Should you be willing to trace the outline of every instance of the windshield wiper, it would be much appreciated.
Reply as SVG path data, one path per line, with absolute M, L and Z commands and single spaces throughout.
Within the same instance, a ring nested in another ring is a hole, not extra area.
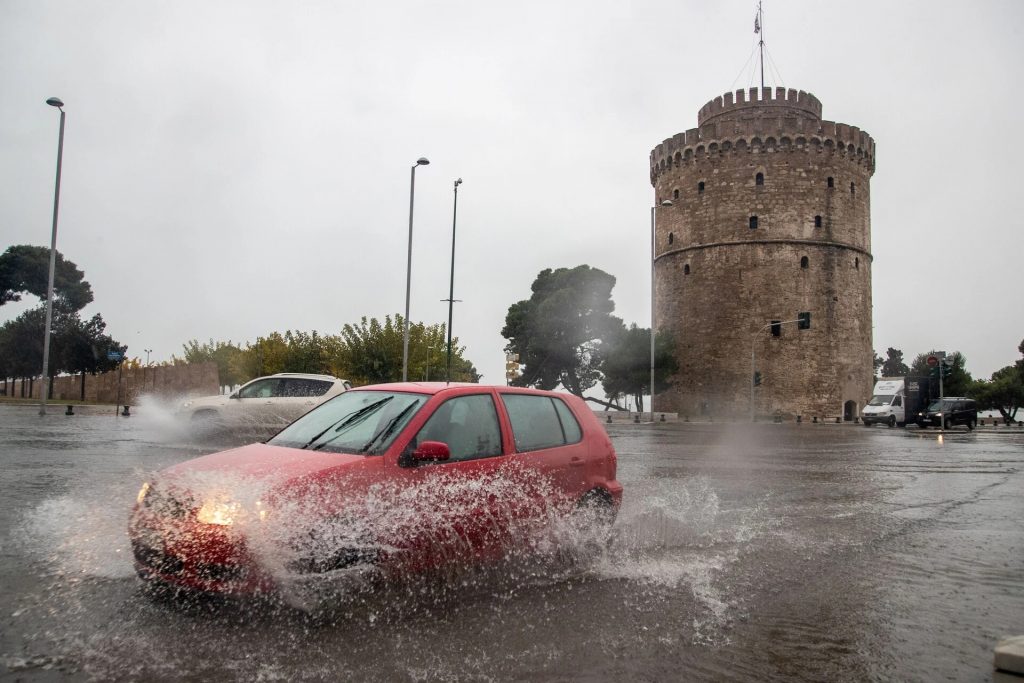
M 404 408 L 396 415 L 361 448 L 356 452 L 363 453 L 369 450 L 374 443 L 385 440 L 397 426 L 402 418 L 414 407 L 419 405 L 419 401 L 415 401 Z
M 326 441 L 314 447 L 315 451 L 340 436 L 341 431 L 346 428 L 356 424 L 380 407 L 394 398 L 393 396 L 388 396 L 364 407 L 350 414 L 331 424 L 308 441 L 302 448 L 306 449 L 311 446 L 326 433 L 333 429 L 339 433 L 333 436 Z

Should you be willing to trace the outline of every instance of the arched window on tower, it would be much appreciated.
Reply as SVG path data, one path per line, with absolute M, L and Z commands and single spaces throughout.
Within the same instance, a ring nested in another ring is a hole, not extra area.
M 680 191 L 677 189 L 675 189 L 673 193 L 673 198 L 676 200 L 678 200 L 680 196 Z
M 830 176 L 827 179 L 827 187 L 830 188 L 834 188 L 834 178 Z
M 859 269 L 859 257 L 855 257 L 855 268 L 858 269 Z
M 668 236 L 668 245 L 672 245 L 674 241 L 674 233 L 669 231 Z
M 764 174 L 760 172 L 758 172 L 755 177 L 755 182 L 756 186 L 763 186 L 764 184 Z
M 855 195 L 855 184 L 856 183 L 852 182 L 850 184 L 850 189 L 851 195 Z
M 690 266 L 689 264 L 685 264 L 684 267 L 684 275 L 689 275 L 690 273 Z
M 803 269 L 807 269 L 809 266 L 809 260 L 807 256 L 802 256 L 800 262 L 800 267 Z
M 758 228 L 758 216 L 753 215 L 749 217 L 749 228 L 752 230 Z
M 698 194 L 703 194 L 705 190 L 705 182 L 703 181 L 699 181 L 697 186 Z
M 814 228 L 818 228 L 822 227 L 822 216 L 817 214 L 814 218 Z

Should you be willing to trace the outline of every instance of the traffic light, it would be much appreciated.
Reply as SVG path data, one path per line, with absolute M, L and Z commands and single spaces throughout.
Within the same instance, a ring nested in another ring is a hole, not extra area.
M 804 330 L 806 329 L 810 329 L 811 323 L 811 312 L 800 312 L 798 315 L 798 329 Z
M 952 373 L 953 368 L 953 364 L 952 359 L 948 358 L 944 358 L 941 362 L 939 366 L 941 372 L 944 379 L 949 377 Z
M 506 380 L 511 381 L 520 376 L 519 354 L 506 354 Z

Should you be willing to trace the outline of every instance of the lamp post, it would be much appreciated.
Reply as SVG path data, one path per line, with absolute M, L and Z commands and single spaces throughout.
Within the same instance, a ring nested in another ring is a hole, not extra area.
M 656 255 L 655 251 L 656 237 L 656 206 L 651 206 L 651 319 L 650 342 L 650 386 L 652 423 L 654 420 L 654 403 L 655 361 L 655 259 Z M 660 203 L 661 206 L 666 207 L 674 205 L 671 201 L 666 199 Z
M 420 157 L 411 168 L 410 197 L 407 266 L 407 280 L 405 304 L 405 312 L 403 344 L 402 382 L 408 381 L 408 356 L 409 334 L 409 316 L 411 285 L 411 265 L 412 249 L 414 202 L 415 172 L 417 167 L 423 165 L 429 165 L 430 161 L 424 157 Z
M 60 110 L 60 119 L 58 149 L 51 237 L 45 323 L 42 375 L 43 382 L 39 415 L 46 415 L 46 405 L 49 386 L 49 355 L 52 318 L 54 280 L 56 252 L 56 243 L 62 162 L 62 156 L 65 122 L 64 103 L 59 98 L 51 97 L 45 103 Z
M 457 205 L 458 189 L 459 185 L 464 181 L 459 177 L 454 183 L 453 225 L 452 236 L 452 248 L 450 278 L 450 288 L 448 300 L 447 350 L 446 363 L 446 382 L 451 382 L 452 344 L 452 335 L 453 305 L 455 301 L 453 297 L 454 289 L 454 273 L 456 230 Z

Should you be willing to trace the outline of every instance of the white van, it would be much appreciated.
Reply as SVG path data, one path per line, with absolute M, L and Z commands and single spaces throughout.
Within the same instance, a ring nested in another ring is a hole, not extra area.
M 882 378 L 874 387 L 873 396 L 861 412 L 861 419 L 866 427 L 876 423 L 883 423 L 892 428 L 898 424 L 902 426 L 906 424 L 905 378 Z

